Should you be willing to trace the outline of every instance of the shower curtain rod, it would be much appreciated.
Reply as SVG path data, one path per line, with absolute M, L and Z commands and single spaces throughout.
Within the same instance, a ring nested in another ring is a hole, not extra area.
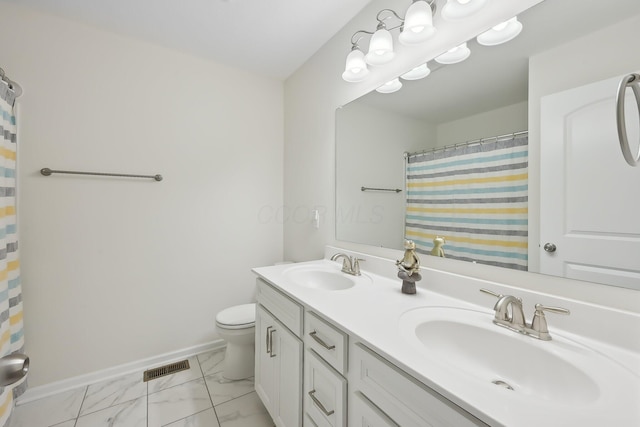
M 0 66 L 0 79 L 5 82 L 8 86 L 15 94 L 16 98 L 22 95 L 23 91 L 21 86 L 16 82 L 12 80 L 7 77 L 5 72 Z
M 497 136 L 493 137 L 483 138 L 472 140 L 460 143 L 452 144 L 441 147 L 433 148 L 411 153 L 405 151 L 404 155 L 406 159 L 419 155 L 440 151 L 445 151 L 452 148 L 457 148 L 477 144 L 481 144 L 490 141 L 506 140 L 515 138 L 519 136 L 528 134 L 528 130 L 524 130 L 526 131 L 521 131 Z

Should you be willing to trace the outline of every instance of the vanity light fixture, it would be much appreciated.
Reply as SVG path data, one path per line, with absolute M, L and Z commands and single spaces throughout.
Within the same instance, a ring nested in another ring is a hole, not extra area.
M 458 20 L 466 18 L 474 14 L 484 7 L 488 0 L 448 0 L 442 9 L 441 16 L 446 20 Z
M 400 78 L 395 78 L 376 89 L 377 92 L 387 94 L 395 92 L 401 89 L 402 85 L 402 84 L 399 79 Z
M 433 16 L 436 6 L 435 0 L 428 2 L 425 0 L 414 0 L 408 9 L 405 15 L 404 24 L 401 32 L 399 36 L 399 41 L 405 45 L 413 45 L 421 43 L 427 40 L 435 34 L 436 29 L 433 25 Z
M 373 34 L 370 40 L 369 48 L 368 52 L 365 56 L 365 60 L 368 64 L 376 66 L 383 65 L 389 63 L 395 55 L 393 49 L 393 39 L 383 20 L 389 19 L 391 16 L 384 18 L 380 17 L 383 12 L 388 11 L 397 17 L 396 13 L 389 9 L 384 9 L 378 13 L 377 18 L 379 22 L 377 26 L 377 30 Z
M 436 29 L 433 25 L 433 14 L 436 9 L 436 0 L 414 0 L 407 11 L 404 19 L 391 9 L 382 9 L 376 16 L 378 23 L 375 32 L 360 30 L 354 33 L 351 40 L 352 49 L 347 57 L 345 69 L 342 75 L 343 79 L 348 82 L 359 82 L 365 79 L 369 72 L 366 65 L 381 66 L 391 62 L 395 55 L 393 48 L 393 38 L 390 32 L 396 29 L 400 29 L 399 39 L 402 44 L 415 45 L 423 42 L 435 34 Z M 360 48 L 359 43 L 366 35 L 371 35 L 368 51 L 365 55 Z M 395 25 L 387 28 L 387 20 L 395 20 L 399 22 Z
M 414 68 L 408 72 L 400 76 L 403 80 L 416 80 L 424 78 L 428 76 L 432 72 L 428 67 L 427 62 L 421 65 Z
M 348 82 L 359 82 L 364 80 L 368 76 L 369 72 L 365 60 L 364 53 L 360 49 L 357 43 L 353 43 L 352 50 L 348 56 L 347 55 L 345 70 L 342 75 L 343 79 Z
M 507 21 L 501 23 L 493 27 L 489 30 L 479 35 L 477 38 L 479 44 L 487 46 L 495 46 L 510 41 L 520 34 L 523 28 L 522 23 L 519 22 L 516 16 Z
M 453 64 L 461 62 L 468 58 L 470 55 L 470 50 L 467 46 L 466 42 L 456 47 L 455 47 L 435 58 L 435 61 L 442 64 Z

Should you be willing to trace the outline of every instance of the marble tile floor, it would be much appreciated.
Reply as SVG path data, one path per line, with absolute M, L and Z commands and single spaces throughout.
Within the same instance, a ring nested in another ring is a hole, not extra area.
M 190 369 L 144 383 L 140 372 L 83 387 L 17 406 L 13 412 L 10 427 L 229 427 L 272 427 L 274 424 L 254 390 L 253 379 L 229 382 L 222 379 L 221 373 L 224 348 L 189 358 Z

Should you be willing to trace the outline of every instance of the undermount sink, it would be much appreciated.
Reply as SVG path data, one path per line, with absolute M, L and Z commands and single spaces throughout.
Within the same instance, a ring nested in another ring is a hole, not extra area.
M 360 276 L 351 276 L 341 272 L 340 267 L 327 265 L 326 267 L 322 266 L 300 266 L 292 267 L 284 271 L 283 275 L 292 282 L 297 285 L 313 289 L 331 291 L 345 290 L 353 287 L 358 283 L 371 282 L 370 278 L 364 274 Z
M 639 396 L 639 378 L 613 360 L 590 348 L 552 333 L 552 341 L 542 341 L 510 331 L 492 323 L 493 314 L 452 307 L 424 307 L 408 311 L 401 316 L 399 323 L 401 336 L 424 355 L 425 361 L 451 371 L 450 375 L 461 381 L 468 387 L 475 386 L 483 393 L 492 391 L 525 397 L 530 402 L 536 401 L 564 405 L 586 405 L 593 404 L 605 396 Z

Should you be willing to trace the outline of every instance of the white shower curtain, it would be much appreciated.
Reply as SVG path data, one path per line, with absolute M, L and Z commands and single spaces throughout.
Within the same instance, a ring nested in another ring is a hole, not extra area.
M 14 110 L 15 94 L 4 81 L 0 81 L 0 357 L 17 352 L 22 352 L 24 343 L 23 334 L 23 316 L 21 287 L 19 269 L 16 210 L 16 123 Z M 0 387 L 0 426 L 7 426 L 13 408 L 14 399 L 26 389 L 26 383 L 24 379 L 17 383 L 4 388 Z

